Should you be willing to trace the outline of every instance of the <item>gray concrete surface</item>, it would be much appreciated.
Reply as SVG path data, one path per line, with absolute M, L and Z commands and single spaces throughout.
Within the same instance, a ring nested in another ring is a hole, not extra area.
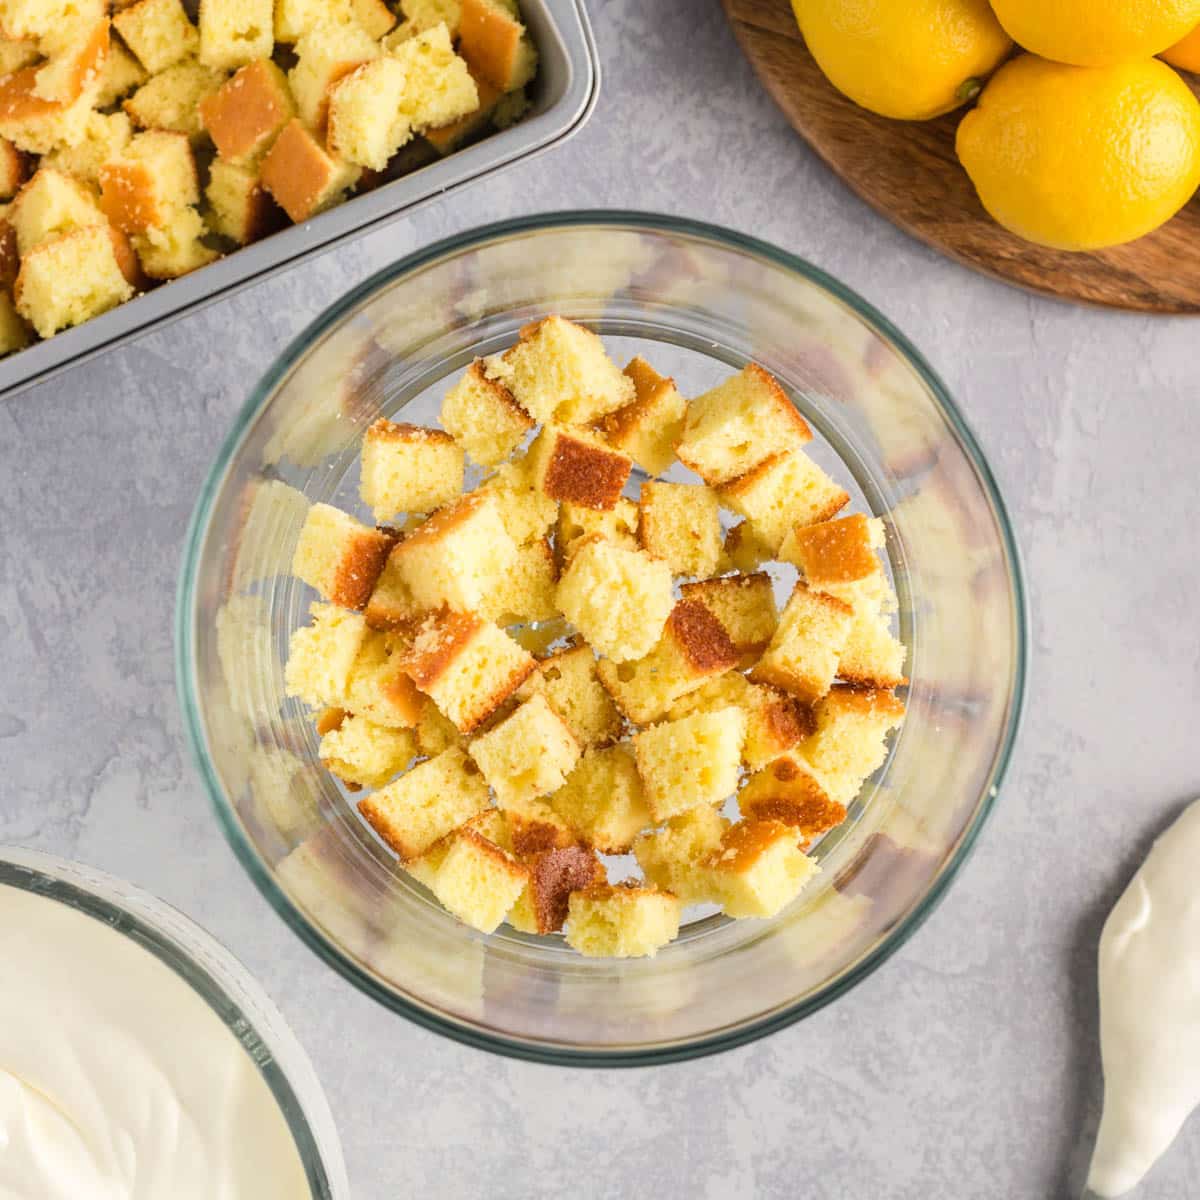
M 1070 1196 L 1085 1158 L 1100 1104 L 1093 955 L 1101 920 L 1151 837 L 1200 785 L 1194 738 L 1200 708 L 1194 619 L 1200 576 L 1196 527 L 1197 323 L 1092 312 L 1031 297 L 943 260 L 872 214 L 816 161 L 761 92 L 712 0 L 590 0 L 606 74 L 604 96 L 589 128 L 564 148 L 0 406 L 0 839 L 78 858 L 134 880 L 188 911 L 231 947 L 265 983 L 310 1052 L 334 1105 L 358 1198 L 583 1196 L 977 1199 Z M 883 969 L 831 1008 L 766 1042 L 697 1063 L 634 1073 L 566 1071 L 512 1063 L 452 1045 L 389 1014 L 336 979 L 283 926 L 248 882 L 218 831 L 183 745 L 172 674 L 172 607 L 182 536 L 201 477 L 249 386 L 293 334 L 343 290 L 415 246 L 495 218 L 579 206 L 637 206 L 713 220 L 766 237 L 832 271 L 890 315 L 939 368 L 971 418 L 1012 502 L 1032 584 L 1034 671 L 1024 735 L 1002 800 L 969 867 L 928 924 Z M 1187 1129 L 1141 1194 L 1163 1200 L 1195 1196 L 1200 1167 L 1200 1122 Z

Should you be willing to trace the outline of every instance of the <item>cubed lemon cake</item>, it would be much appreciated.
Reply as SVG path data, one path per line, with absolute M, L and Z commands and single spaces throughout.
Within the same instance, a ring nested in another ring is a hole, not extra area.
M 226 73 L 209 67 L 189 58 L 174 65 L 149 79 L 123 102 L 123 108 L 137 127 L 146 130 L 166 130 L 185 134 L 193 144 L 198 144 L 208 140 L 199 109 L 204 100 L 219 88 L 226 78 Z
M 653 956 L 678 935 L 680 916 L 680 902 L 674 895 L 656 889 L 627 884 L 617 885 L 599 884 L 570 894 L 566 931 L 566 942 L 584 956 L 621 958 Z
M 683 598 L 700 602 L 718 619 L 741 657 L 738 665 L 745 670 L 753 665 L 769 644 L 778 624 L 779 616 L 774 597 L 773 582 L 766 573 L 756 572 L 749 574 L 737 574 L 683 584 L 680 591 Z
M 560 560 L 565 563 L 570 559 L 576 547 L 585 537 L 598 536 L 630 550 L 640 549 L 637 533 L 639 508 L 632 500 L 622 497 L 608 510 L 595 509 L 564 502 L 559 506 L 556 539 Z
M 364 63 L 334 82 L 329 89 L 328 143 L 331 149 L 345 160 L 376 171 L 384 171 L 388 162 L 413 135 L 409 119 L 399 110 L 409 80 L 404 65 L 394 57 L 387 56 Z
M 575 638 L 569 645 L 540 661 L 537 669 L 524 683 L 519 694 L 523 697 L 540 692 L 563 720 L 581 746 L 602 746 L 616 740 L 621 734 L 623 723 L 621 715 L 608 692 L 599 679 L 597 662 L 591 647 Z
M 508 918 L 511 925 L 519 931 L 544 935 L 561 929 L 568 915 L 570 895 L 597 883 L 605 883 L 603 867 L 589 848 L 578 845 L 548 848 L 531 856 L 525 863 L 529 873 L 527 884 L 510 911 Z
M 93 226 L 103 226 L 105 218 L 89 189 L 77 180 L 57 169 L 41 167 L 21 189 L 7 210 L 5 219 L 15 232 L 19 254 L 24 257 L 37 247 L 69 233 Z
M 416 858 L 436 842 L 470 818 L 488 807 L 488 787 L 478 770 L 461 749 L 451 747 L 436 757 L 417 764 L 397 779 L 359 802 L 359 810 L 378 834 L 402 860 Z
M 467 741 L 466 737 L 460 733 L 454 723 L 442 714 L 432 699 L 425 697 L 425 702 L 421 708 L 416 726 L 416 733 L 421 754 L 432 758 L 446 749 L 456 746 L 465 748 Z
M 645 878 L 657 887 L 674 894 L 686 905 L 714 900 L 712 884 L 703 865 L 721 845 L 722 840 L 731 823 L 713 806 L 704 804 L 689 809 L 670 818 L 662 828 L 643 834 L 634 841 L 633 851 Z
M 737 787 L 746 722 L 744 713 L 738 708 L 730 707 L 696 714 L 646 727 L 633 736 L 637 766 L 643 782 L 648 806 L 656 821 L 660 822 L 699 804 L 719 804 L 732 795 Z
M 659 476 L 675 462 L 675 447 L 681 438 L 687 403 L 677 390 L 673 380 L 660 375 L 638 355 L 625 367 L 624 372 L 635 385 L 635 399 L 601 419 L 596 426 L 610 445 L 626 454 L 649 475 Z
M 113 25 L 127 46 L 136 56 L 144 68 L 151 74 L 160 72 L 180 61 L 199 52 L 199 36 L 180 0 L 138 0 L 113 15 Z
M 540 693 L 535 693 L 495 727 L 473 739 L 468 750 L 495 793 L 501 806 L 519 809 L 522 804 L 557 791 L 562 785 L 580 757 L 580 746 L 567 726 Z
M 487 377 L 481 360 L 476 360 L 446 394 L 441 407 L 441 423 L 472 459 L 484 466 L 495 466 L 511 455 L 535 423 L 517 403 L 510 392 L 503 384 Z
M 255 170 L 218 158 L 211 163 L 205 192 L 211 224 L 215 232 L 243 245 L 256 241 L 271 232 L 281 224 L 282 212 L 274 203 Z
M 106 110 L 145 82 L 149 76 L 138 61 L 116 38 L 110 42 L 109 51 L 104 64 L 99 90 L 95 99 L 96 110 Z
M 805 702 L 816 701 L 828 692 L 837 674 L 839 660 L 853 623 L 853 610 L 841 600 L 815 591 L 800 581 L 796 586 L 782 614 L 776 631 L 767 649 L 751 672 L 751 679 L 781 688 Z
M 384 631 L 397 631 L 407 629 L 420 622 L 426 611 L 418 605 L 403 577 L 402 566 L 394 547 L 386 562 L 365 609 L 366 621 L 372 629 Z
M 557 597 L 559 608 L 598 652 L 618 663 L 642 657 L 656 645 L 673 605 L 671 573 L 667 565 L 639 551 L 631 551 L 598 537 L 588 538 L 577 547 L 558 582 Z
M 392 728 L 408 728 L 417 726 L 425 709 L 426 698 L 417 688 L 404 668 L 404 655 L 409 646 L 388 635 L 369 630 L 364 637 L 350 671 L 345 690 L 345 704 L 354 714 L 368 717 L 373 723 Z
M 221 159 L 231 163 L 243 165 L 256 161 L 269 149 L 274 140 L 295 114 L 295 106 L 285 74 L 272 60 L 263 58 L 243 66 L 218 88 L 203 98 L 199 105 L 199 114 L 204 127 L 208 132 Z
M 466 924 L 484 933 L 494 932 L 520 897 L 530 879 L 529 869 L 506 851 L 474 830 L 467 828 L 455 835 L 433 878 L 431 890 L 444 907 Z
M 794 754 L 784 754 L 747 779 L 738 795 L 739 810 L 744 818 L 755 820 L 771 820 L 780 822 L 797 830 L 802 843 L 807 844 L 842 822 L 846 816 L 846 806 L 831 798 L 812 770 Z
M 688 403 L 684 429 L 677 450 L 678 458 L 711 485 L 721 484 L 743 475 L 771 454 L 780 452 L 782 448 L 801 445 L 811 440 L 811 430 L 775 379 L 757 364 L 750 364 L 740 372 Z
M 134 135 L 118 156 L 99 167 L 98 178 L 101 190 L 100 205 L 113 226 L 131 234 L 144 233 L 152 229 L 165 229 L 180 210 L 197 203 L 199 198 L 198 178 L 195 161 L 186 135 L 162 130 L 151 130 Z
M 377 725 L 363 716 L 356 714 L 347 717 L 322 737 L 320 747 L 320 762 L 333 774 L 352 787 L 376 789 L 385 785 L 411 762 L 417 751 L 415 734 L 410 730 Z
M 595 435 L 581 429 L 567 429 L 547 424 L 530 448 L 528 461 L 532 482 L 546 497 L 559 502 L 568 502 L 586 509 L 611 510 L 618 500 L 632 469 L 632 460 L 607 446 Z
M 162 228 L 148 228 L 145 232 L 131 235 L 131 241 L 143 271 L 151 278 L 159 280 L 175 279 L 194 271 L 214 260 L 218 253 L 202 240 L 207 233 L 203 220 L 196 208 L 190 206 L 176 210 Z
M 74 146 L 62 147 L 43 157 L 41 166 L 53 168 L 82 182 L 98 188 L 100 167 L 109 160 L 119 157 L 132 137 L 132 124 L 128 115 L 123 112 L 106 113 L 94 112 L 89 115 L 82 140 Z
M 795 830 L 788 825 L 768 820 L 741 821 L 726 831 L 719 846 L 706 860 L 703 868 L 709 879 L 714 893 L 728 916 L 739 918 L 766 918 L 774 916 L 797 897 L 804 885 L 817 871 L 816 863 L 799 849 Z
M 406 670 L 418 688 L 432 698 L 440 710 L 461 732 L 471 732 L 498 709 L 536 667 L 536 661 L 500 628 L 471 614 L 452 612 L 428 618 L 402 660 Z
M 553 548 L 547 538 L 517 546 L 511 566 L 501 577 L 494 588 L 485 596 L 480 608 L 481 614 L 503 625 L 552 620 L 557 617 L 556 593 L 558 570 Z
M 345 608 L 363 609 L 370 598 L 395 540 L 391 535 L 364 526 L 347 514 L 327 504 L 317 503 L 309 509 L 296 549 L 292 567 L 293 573 L 320 593 L 322 598 Z
M 539 422 L 588 423 L 631 402 L 635 393 L 633 381 L 614 365 L 597 335 L 579 324 L 554 316 L 523 328 L 518 345 L 485 361 L 487 377 L 495 379 L 506 385 L 523 409 Z
M 444 25 L 437 25 L 393 46 L 390 52 L 405 71 L 406 82 L 398 111 L 415 132 L 443 126 L 472 112 L 479 103 L 478 91 L 466 61 L 454 52 L 449 33 Z
M 257 59 L 271 55 L 274 42 L 273 0 L 199 0 L 199 58 L 204 65 L 225 70 L 235 69 Z
M 380 522 L 391 520 L 399 514 L 430 512 L 458 498 L 463 490 L 465 460 L 463 451 L 450 434 L 443 431 L 410 424 L 396 423 L 381 418 L 368 428 L 363 444 L 361 488 L 362 497 Z
M 637 660 L 620 663 L 604 660 L 598 666 L 599 678 L 626 717 L 635 724 L 646 724 L 662 717 L 676 700 L 736 666 L 738 653 L 719 622 L 703 604 L 692 600 L 680 600 L 673 608 L 659 641 L 649 655 Z
M 558 504 L 533 487 L 525 462 L 514 461 L 501 464 L 496 471 L 480 485 L 476 492 L 492 497 L 500 514 L 503 526 L 518 544 L 541 539 L 546 536 L 554 524 L 558 514 Z
M 674 574 L 692 577 L 707 577 L 717 570 L 722 546 L 718 499 L 715 493 L 706 486 L 647 480 L 642 486 L 639 504 L 639 537 L 642 548 L 652 555 L 667 562 Z
M 509 92 L 523 87 L 535 75 L 537 63 L 537 52 L 523 25 L 509 5 L 500 0 L 462 0 L 458 31 L 461 52 L 470 63 L 501 92 Z
M 750 522 L 745 519 L 733 525 L 726 533 L 723 548 L 723 564 L 725 568 L 748 574 L 756 572 L 761 565 L 775 557 L 772 549 L 757 536 Z
M 628 851 L 639 833 L 653 823 L 632 750 L 627 743 L 602 747 L 592 747 L 586 751 L 562 787 L 549 798 L 550 805 L 586 843 L 603 853 L 619 854 Z
M 262 183 L 293 222 L 300 223 L 342 200 L 344 194 L 358 182 L 362 169 L 331 154 L 298 118 L 293 118 L 279 133 L 262 161 L 261 174 Z
M 362 615 L 323 603 L 314 603 L 310 608 L 311 623 L 292 632 L 285 672 L 285 688 L 287 695 L 297 697 L 313 708 L 340 707 L 346 703 L 350 676 L 368 631 Z

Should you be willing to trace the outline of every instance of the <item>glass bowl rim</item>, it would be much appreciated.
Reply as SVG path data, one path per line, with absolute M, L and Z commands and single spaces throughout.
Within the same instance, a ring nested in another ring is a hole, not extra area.
M 17 845 L 0 843 L 0 885 L 50 899 L 97 921 L 147 952 L 175 975 L 215 1014 L 230 1035 L 240 1041 L 277 1104 L 295 1145 L 313 1196 L 336 1198 L 349 1194 L 343 1151 L 327 1096 L 306 1051 L 264 986 L 239 957 L 187 913 L 136 884 L 85 863 Z M 247 1032 L 270 1052 L 269 1071 L 247 1044 Z M 280 1059 L 282 1050 L 295 1060 L 290 1066 Z M 296 1079 L 291 1067 L 298 1066 L 304 1078 Z M 236 1017 L 231 1024 L 224 1009 Z
M 1026 699 L 1029 647 L 1029 604 L 1020 549 L 1002 493 L 976 437 L 935 370 L 909 339 L 867 300 L 817 266 L 762 239 L 704 221 L 626 209 L 585 209 L 544 213 L 486 224 L 440 240 L 379 269 L 321 312 L 285 348 L 257 382 L 222 443 L 202 487 L 185 536 L 175 614 L 176 687 L 189 747 L 221 826 L 237 858 L 273 909 L 315 954 L 366 995 L 421 1027 L 471 1047 L 539 1064 L 575 1067 L 635 1067 L 686 1061 L 754 1042 L 824 1008 L 870 975 L 908 941 L 937 906 L 969 857 L 998 798 L 1018 737 Z M 1007 560 L 1007 576 L 1015 612 L 1015 657 L 1004 736 L 972 816 L 955 849 L 909 912 L 861 959 L 818 993 L 762 1018 L 680 1042 L 609 1050 L 527 1041 L 452 1020 L 392 993 L 329 943 L 282 890 L 243 831 L 207 756 L 194 684 L 191 615 L 197 590 L 199 554 L 215 498 L 243 437 L 270 394 L 308 348 L 356 306 L 397 279 L 432 262 L 502 237 L 588 226 L 681 235 L 756 255 L 809 281 L 848 306 L 864 322 L 886 336 L 918 374 L 976 472 L 996 517 Z

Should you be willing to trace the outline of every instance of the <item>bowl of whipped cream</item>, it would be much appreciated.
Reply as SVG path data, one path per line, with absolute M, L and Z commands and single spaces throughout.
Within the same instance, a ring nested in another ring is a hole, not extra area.
M 237 960 L 197 925 L 154 897 L 101 872 L 33 851 L 0 847 L 0 1194 L 58 1200 L 103 1197 L 115 1200 L 339 1200 L 350 1195 L 343 1157 L 329 1105 L 307 1056 L 264 991 Z

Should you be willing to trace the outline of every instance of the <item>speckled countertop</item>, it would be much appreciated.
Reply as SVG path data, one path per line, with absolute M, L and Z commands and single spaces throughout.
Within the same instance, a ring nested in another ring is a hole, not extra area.
M 1200 593 L 1197 370 L 1200 323 L 1090 312 L 1020 293 L 946 261 L 878 219 L 815 160 L 760 90 L 713 0 L 589 0 L 606 77 L 599 109 L 583 133 L 558 150 L 0 405 L 0 839 L 81 859 L 139 883 L 193 915 L 236 952 L 268 987 L 312 1056 L 337 1115 L 357 1198 L 586 1196 L 886 1198 L 1057 1198 L 1072 1194 L 1085 1162 L 1100 1103 L 1094 951 L 1102 919 L 1153 836 L 1199 787 L 1196 598 Z M 459 1047 L 409 1025 L 343 984 L 288 932 L 248 881 L 219 832 L 184 746 L 172 679 L 172 607 L 183 532 L 202 476 L 250 384 L 303 325 L 350 285 L 413 247 L 490 220 L 551 208 L 633 206 L 702 218 L 756 233 L 814 261 L 869 298 L 921 347 L 958 397 L 1005 487 L 1025 553 L 1033 602 L 1033 676 L 1023 737 L 999 805 L 968 868 L 919 934 L 872 977 L 830 1008 L 765 1042 L 700 1062 L 631 1073 L 568 1071 L 511 1062 Z M 1193 1197 L 1200 1172 L 1200 1123 L 1186 1130 L 1141 1194 L 1161 1200 Z

